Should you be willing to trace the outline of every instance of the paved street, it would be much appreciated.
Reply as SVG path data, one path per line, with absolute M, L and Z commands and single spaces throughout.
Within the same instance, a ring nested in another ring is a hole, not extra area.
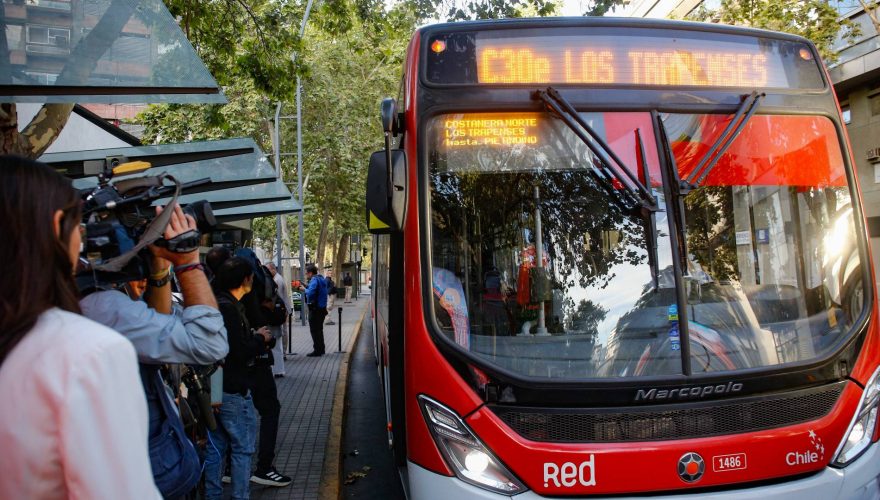
M 345 408 L 345 429 L 342 449 L 343 455 L 343 475 L 342 498 L 401 500 L 405 498 L 398 474 L 388 447 L 385 433 L 386 415 L 374 354 L 372 326 L 370 321 L 365 320 L 352 357 Z
M 275 465 L 280 472 L 293 478 L 292 485 L 280 488 L 251 485 L 251 499 L 317 499 L 322 485 L 325 459 L 328 438 L 332 435 L 331 418 L 337 381 L 341 366 L 346 358 L 346 353 L 338 353 L 338 325 L 325 325 L 325 341 L 327 352 L 323 357 L 311 358 L 304 356 L 312 350 L 312 344 L 307 325 L 302 327 L 296 319 L 293 329 L 291 350 L 296 353 L 286 360 L 286 377 L 276 379 L 281 410 Z M 369 303 L 369 295 L 362 295 L 354 303 L 344 305 L 342 317 L 342 344 L 347 352 L 351 350 L 356 328 L 364 317 Z M 333 320 L 338 323 L 337 306 L 343 305 L 338 302 L 334 307 Z M 231 489 L 227 486 L 224 491 L 228 495 Z

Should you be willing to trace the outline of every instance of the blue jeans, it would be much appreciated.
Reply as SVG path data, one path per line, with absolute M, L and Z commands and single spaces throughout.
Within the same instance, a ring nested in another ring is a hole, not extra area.
M 250 394 L 243 396 L 224 392 L 222 404 L 217 418 L 218 426 L 217 431 L 209 431 L 209 442 L 206 455 L 205 466 L 206 500 L 219 500 L 222 496 L 222 485 L 221 480 L 227 448 L 231 448 L 232 475 L 232 499 L 249 499 L 249 482 L 251 474 L 251 463 L 255 448 L 256 415 Z

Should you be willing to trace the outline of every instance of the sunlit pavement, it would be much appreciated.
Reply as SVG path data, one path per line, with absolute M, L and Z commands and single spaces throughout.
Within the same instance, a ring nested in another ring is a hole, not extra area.
M 297 315 L 293 326 L 291 348 L 296 354 L 287 357 L 285 377 L 276 379 L 281 409 L 275 464 L 280 473 L 292 477 L 293 481 L 289 486 L 278 488 L 251 484 L 251 499 L 317 499 L 320 490 L 327 442 L 331 432 L 331 415 L 338 374 L 346 354 L 338 352 L 338 307 L 343 305 L 342 322 L 342 344 L 344 350 L 352 350 L 355 330 L 363 316 L 368 323 L 369 295 L 362 295 L 351 304 L 334 304 L 333 319 L 337 324 L 324 326 L 326 355 L 313 358 L 304 356 L 312 351 L 312 343 L 307 325 L 302 327 Z M 227 485 L 224 494 L 229 495 L 232 489 Z

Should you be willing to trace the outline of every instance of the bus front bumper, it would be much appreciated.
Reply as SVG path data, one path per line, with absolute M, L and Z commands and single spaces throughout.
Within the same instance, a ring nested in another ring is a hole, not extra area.
M 756 487 L 736 488 L 708 493 L 697 491 L 687 493 L 651 496 L 651 500 L 696 499 L 738 500 L 747 499 L 774 500 L 804 500 L 809 499 L 838 500 L 880 500 L 880 444 L 875 443 L 860 457 L 844 469 L 827 467 L 817 474 L 804 478 Z M 534 500 L 547 498 L 529 490 L 513 497 L 494 493 L 475 487 L 456 478 L 440 475 L 408 462 L 409 500 L 438 500 L 463 499 L 496 500 L 514 498 L 518 500 Z M 628 497 L 614 496 L 614 500 L 624 500 Z

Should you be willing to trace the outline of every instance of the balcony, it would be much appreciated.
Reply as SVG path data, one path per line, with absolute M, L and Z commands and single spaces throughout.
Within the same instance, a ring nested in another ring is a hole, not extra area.
M 70 53 L 70 47 L 61 47 L 49 45 L 33 44 L 27 44 L 25 48 L 27 54 L 56 56 L 68 56 Z
M 63 0 L 27 0 L 26 5 L 30 8 L 36 8 L 60 12 L 71 12 L 71 2 Z

